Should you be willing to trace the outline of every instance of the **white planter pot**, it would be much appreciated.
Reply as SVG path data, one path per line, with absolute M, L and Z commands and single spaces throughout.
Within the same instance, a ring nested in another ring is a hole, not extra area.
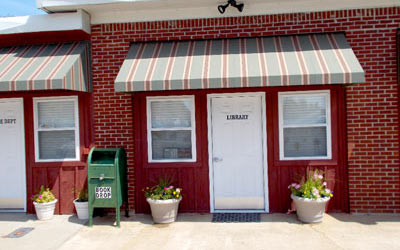
M 76 208 L 78 218 L 82 220 L 86 220 L 89 219 L 89 215 L 88 202 L 78 202 L 77 199 L 73 201 L 73 202 L 75 206 L 75 210 Z
M 297 215 L 299 220 L 306 223 L 317 223 L 322 221 L 323 217 L 326 207 L 327 203 L 330 199 L 330 197 L 321 198 L 315 199 L 311 199 L 299 197 L 292 194 L 291 197 L 295 204 L 296 208 Z
M 55 208 L 55 206 L 58 200 L 56 198 L 56 200 L 46 203 L 39 203 L 33 202 L 36 212 L 37 218 L 40 220 L 48 220 L 52 218 L 54 214 Z
M 152 216 L 155 223 L 170 223 L 175 221 L 177 216 L 180 201 L 182 200 L 182 196 L 178 199 L 162 200 L 154 200 L 150 198 L 146 199 L 149 204 L 150 204 Z

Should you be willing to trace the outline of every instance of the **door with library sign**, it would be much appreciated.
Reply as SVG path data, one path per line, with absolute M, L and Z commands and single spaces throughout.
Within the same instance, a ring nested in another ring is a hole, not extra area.
M 220 210 L 226 210 L 241 211 L 245 210 L 258 211 L 268 211 L 267 193 L 265 134 L 264 95 L 259 93 L 245 93 L 238 95 L 210 95 L 208 99 L 209 111 L 209 125 L 210 159 L 211 207 L 212 212 L 217 212 Z

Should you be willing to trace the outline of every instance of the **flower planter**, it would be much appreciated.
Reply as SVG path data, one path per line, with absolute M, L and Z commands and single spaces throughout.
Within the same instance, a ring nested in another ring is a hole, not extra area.
M 306 223 L 317 223 L 322 221 L 323 217 L 326 207 L 327 203 L 330 199 L 330 197 L 321 198 L 315 199 L 311 199 L 299 197 L 292 194 L 291 197 L 295 204 L 296 208 L 297 215 L 299 220 Z
M 150 204 L 152 216 L 155 223 L 159 223 L 161 224 L 174 222 L 176 219 L 180 201 L 182 200 L 182 196 L 178 199 L 160 200 L 154 200 L 150 198 L 146 199 L 149 204 Z
M 78 202 L 76 198 L 73 202 L 74 203 L 78 218 L 81 220 L 85 220 L 89 219 L 89 212 L 88 205 L 88 201 L 84 202 Z
M 36 212 L 37 218 L 40 220 L 48 220 L 52 218 L 54 214 L 55 206 L 58 200 L 56 198 L 56 200 L 46 203 L 41 203 L 33 202 Z

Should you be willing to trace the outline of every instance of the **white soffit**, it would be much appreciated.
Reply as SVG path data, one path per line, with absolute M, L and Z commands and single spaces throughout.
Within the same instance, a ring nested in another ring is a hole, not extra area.
M 0 18 L 0 34 L 7 34 L 30 33 L 38 32 L 55 31 L 81 30 L 89 34 L 91 33 L 90 20 L 89 14 L 81 10 L 76 12 L 70 13 L 65 13 L 49 14 L 28 16 L 10 17 Z
M 49 12 L 68 11 L 82 9 L 90 13 L 92 24 L 109 23 L 146 21 L 186 19 L 239 16 L 285 13 L 310 12 L 332 10 L 369 8 L 400 6 L 400 0 L 237 0 L 237 2 L 246 4 L 242 13 L 231 7 L 227 8 L 225 14 L 221 15 L 217 10 L 218 4 L 225 4 L 226 0 L 62 0 L 37 0 L 37 7 Z

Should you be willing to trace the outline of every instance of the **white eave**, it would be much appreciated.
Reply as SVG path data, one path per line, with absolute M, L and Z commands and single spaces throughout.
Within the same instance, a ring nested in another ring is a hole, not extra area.
M 79 11 L 70 13 L 65 13 L 49 14 L 28 16 L 10 17 L 0 18 L 0 34 L 7 34 L 30 33 L 41 32 L 58 31 L 81 30 L 90 35 L 91 29 L 90 22 L 90 18 L 89 14 L 84 11 L 80 10 Z
M 235 8 L 231 7 L 227 8 L 226 13 L 222 15 L 217 11 L 217 6 L 221 4 L 225 4 L 228 0 L 36 0 L 38 8 L 48 12 L 57 12 L 74 11 L 79 9 L 83 9 L 91 15 L 91 24 L 128 22 L 187 19 L 220 17 L 239 16 L 245 16 L 269 14 L 288 13 L 351 9 L 374 8 L 400 6 L 400 0 L 237 0 L 237 2 L 246 4 L 242 13 L 238 12 Z

